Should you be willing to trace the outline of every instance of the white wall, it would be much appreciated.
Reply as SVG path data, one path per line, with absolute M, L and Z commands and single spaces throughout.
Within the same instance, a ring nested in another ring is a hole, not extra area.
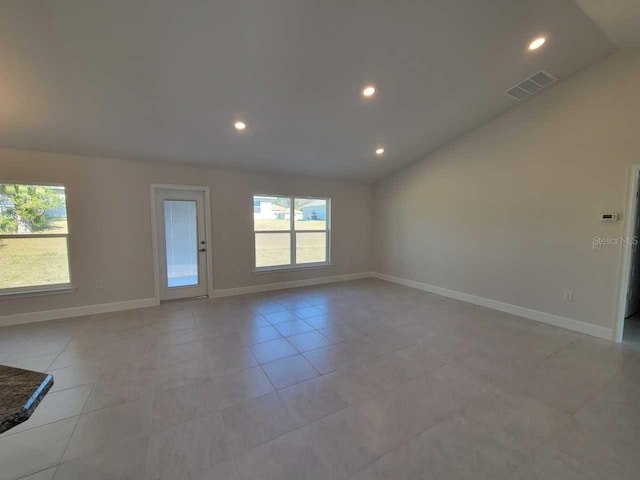
M 70 233 L 70 258 L 73 283 L 79 289 L 73 294 L 0 300 L 0 316 L 20 313 L 149 298 L 154 297 L 149 188 L 151 183 L 206 185 L 211 187 L 211 195 L 214 265 L 214 288 L 218 290 L 230 288 L 370 271 L 373 192 L 370 185 L 306 178 L 254 174 L 228 170 L 44 153 L 40 152 L 0 149 L 0 179 L 7 181 L 29 181 L 63 183 L 66 187 Z M 310 270 L 253 274 L 253 193 L 265 193 L 325 197 L 332 198 L 332 266 Z M 100 290 L 95 288 L 97 279 L 105 286 Z
M 601 212 L 624 212 L 629 165 L 640 162 L 640 49 L 623 50 L 517 107 L 376 185 L 375 250 L 376 268 L 379 272 L 606 327 L 613 328 L 620 262 L 620 246 L 607 246 L 600 250 L 592 250 L 592 235 L 623 235 L 623 222 L 608 225 L 600 223 L 598 217 Z M 563 301 L 564 290 L 574 291 L 574 302 Z

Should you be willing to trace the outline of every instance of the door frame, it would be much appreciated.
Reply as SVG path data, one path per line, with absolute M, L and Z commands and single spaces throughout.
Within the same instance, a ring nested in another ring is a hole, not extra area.
M 626 300 L 629 288 L 630 280 L 630 266 L 632 255 L 632 245 L 628 242 L 623 242 L 620 255 L 617 303 L 615 313 L 615 320 L 613 340 L 616 342 L 621 342 L 623 338 L 626 306 Z M 640 178 L 640 164 L 637 163 L 630 166 L 628 173 L 627 182 L 625 209 L 623 214 L 624 230 L 623 234 L 625 239 L 634 235 L 635 226 L 634 225 L 636 214 L 639 207 L 640 199 L 638 199 L 639 189 L 638 181 Z
M 210 186 L 205 186 L 162 184 L 151 183 L 150 188 L 151 220 L 154 282 L 154 298 L 157 305 L 161 304 L 160 295 L 160 277 L 158 243 L 159 245 L 157 227 L 156 194 L 157 190 L 171 190 L 196 191 L 204 193 L 204 211 L 205 233 L 207 241 L 206 247 L 207 281 L 207 286 L 208 298 L 212 299 L 214 297 L 213 278 L 213 241 L 211 233 L 213 229 L 211 225 L 212 221 L 210 195 Z

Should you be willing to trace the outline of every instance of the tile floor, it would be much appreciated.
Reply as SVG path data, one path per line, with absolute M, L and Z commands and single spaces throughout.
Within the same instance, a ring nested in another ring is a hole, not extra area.
M 634 345 L 620 345 L 377 280 L 366 280 L 216 300 L 195 300 L 146 309 L 11 327 L 0 328 L 0 363 L 52 372 L 56 384 L 30 421 L 0 436 L 0 480 L 132 479 L 286 480 L 533 479 L 638 479 L 640 464 L 640 358 Z
M 626 319 L 625 320 L 623 337 L 625 342 L 631 343 L 635 344 L 640 345 L 640 312 Z

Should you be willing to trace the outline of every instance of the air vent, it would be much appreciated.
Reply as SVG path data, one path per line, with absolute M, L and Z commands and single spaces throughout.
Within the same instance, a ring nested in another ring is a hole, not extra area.
M 557 79 L 548 73 L 543 71 L 540 71 L 521 82 L 505 92 L 506 95 L 517 100 L 522 100 L 534 95 L 543 89 L 554 83 Z

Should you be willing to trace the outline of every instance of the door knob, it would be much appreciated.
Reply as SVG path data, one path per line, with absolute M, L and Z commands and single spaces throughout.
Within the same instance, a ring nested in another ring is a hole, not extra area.
M 201 252 L 206 252 L 206 248 L 202 248 L 197 251 Z

